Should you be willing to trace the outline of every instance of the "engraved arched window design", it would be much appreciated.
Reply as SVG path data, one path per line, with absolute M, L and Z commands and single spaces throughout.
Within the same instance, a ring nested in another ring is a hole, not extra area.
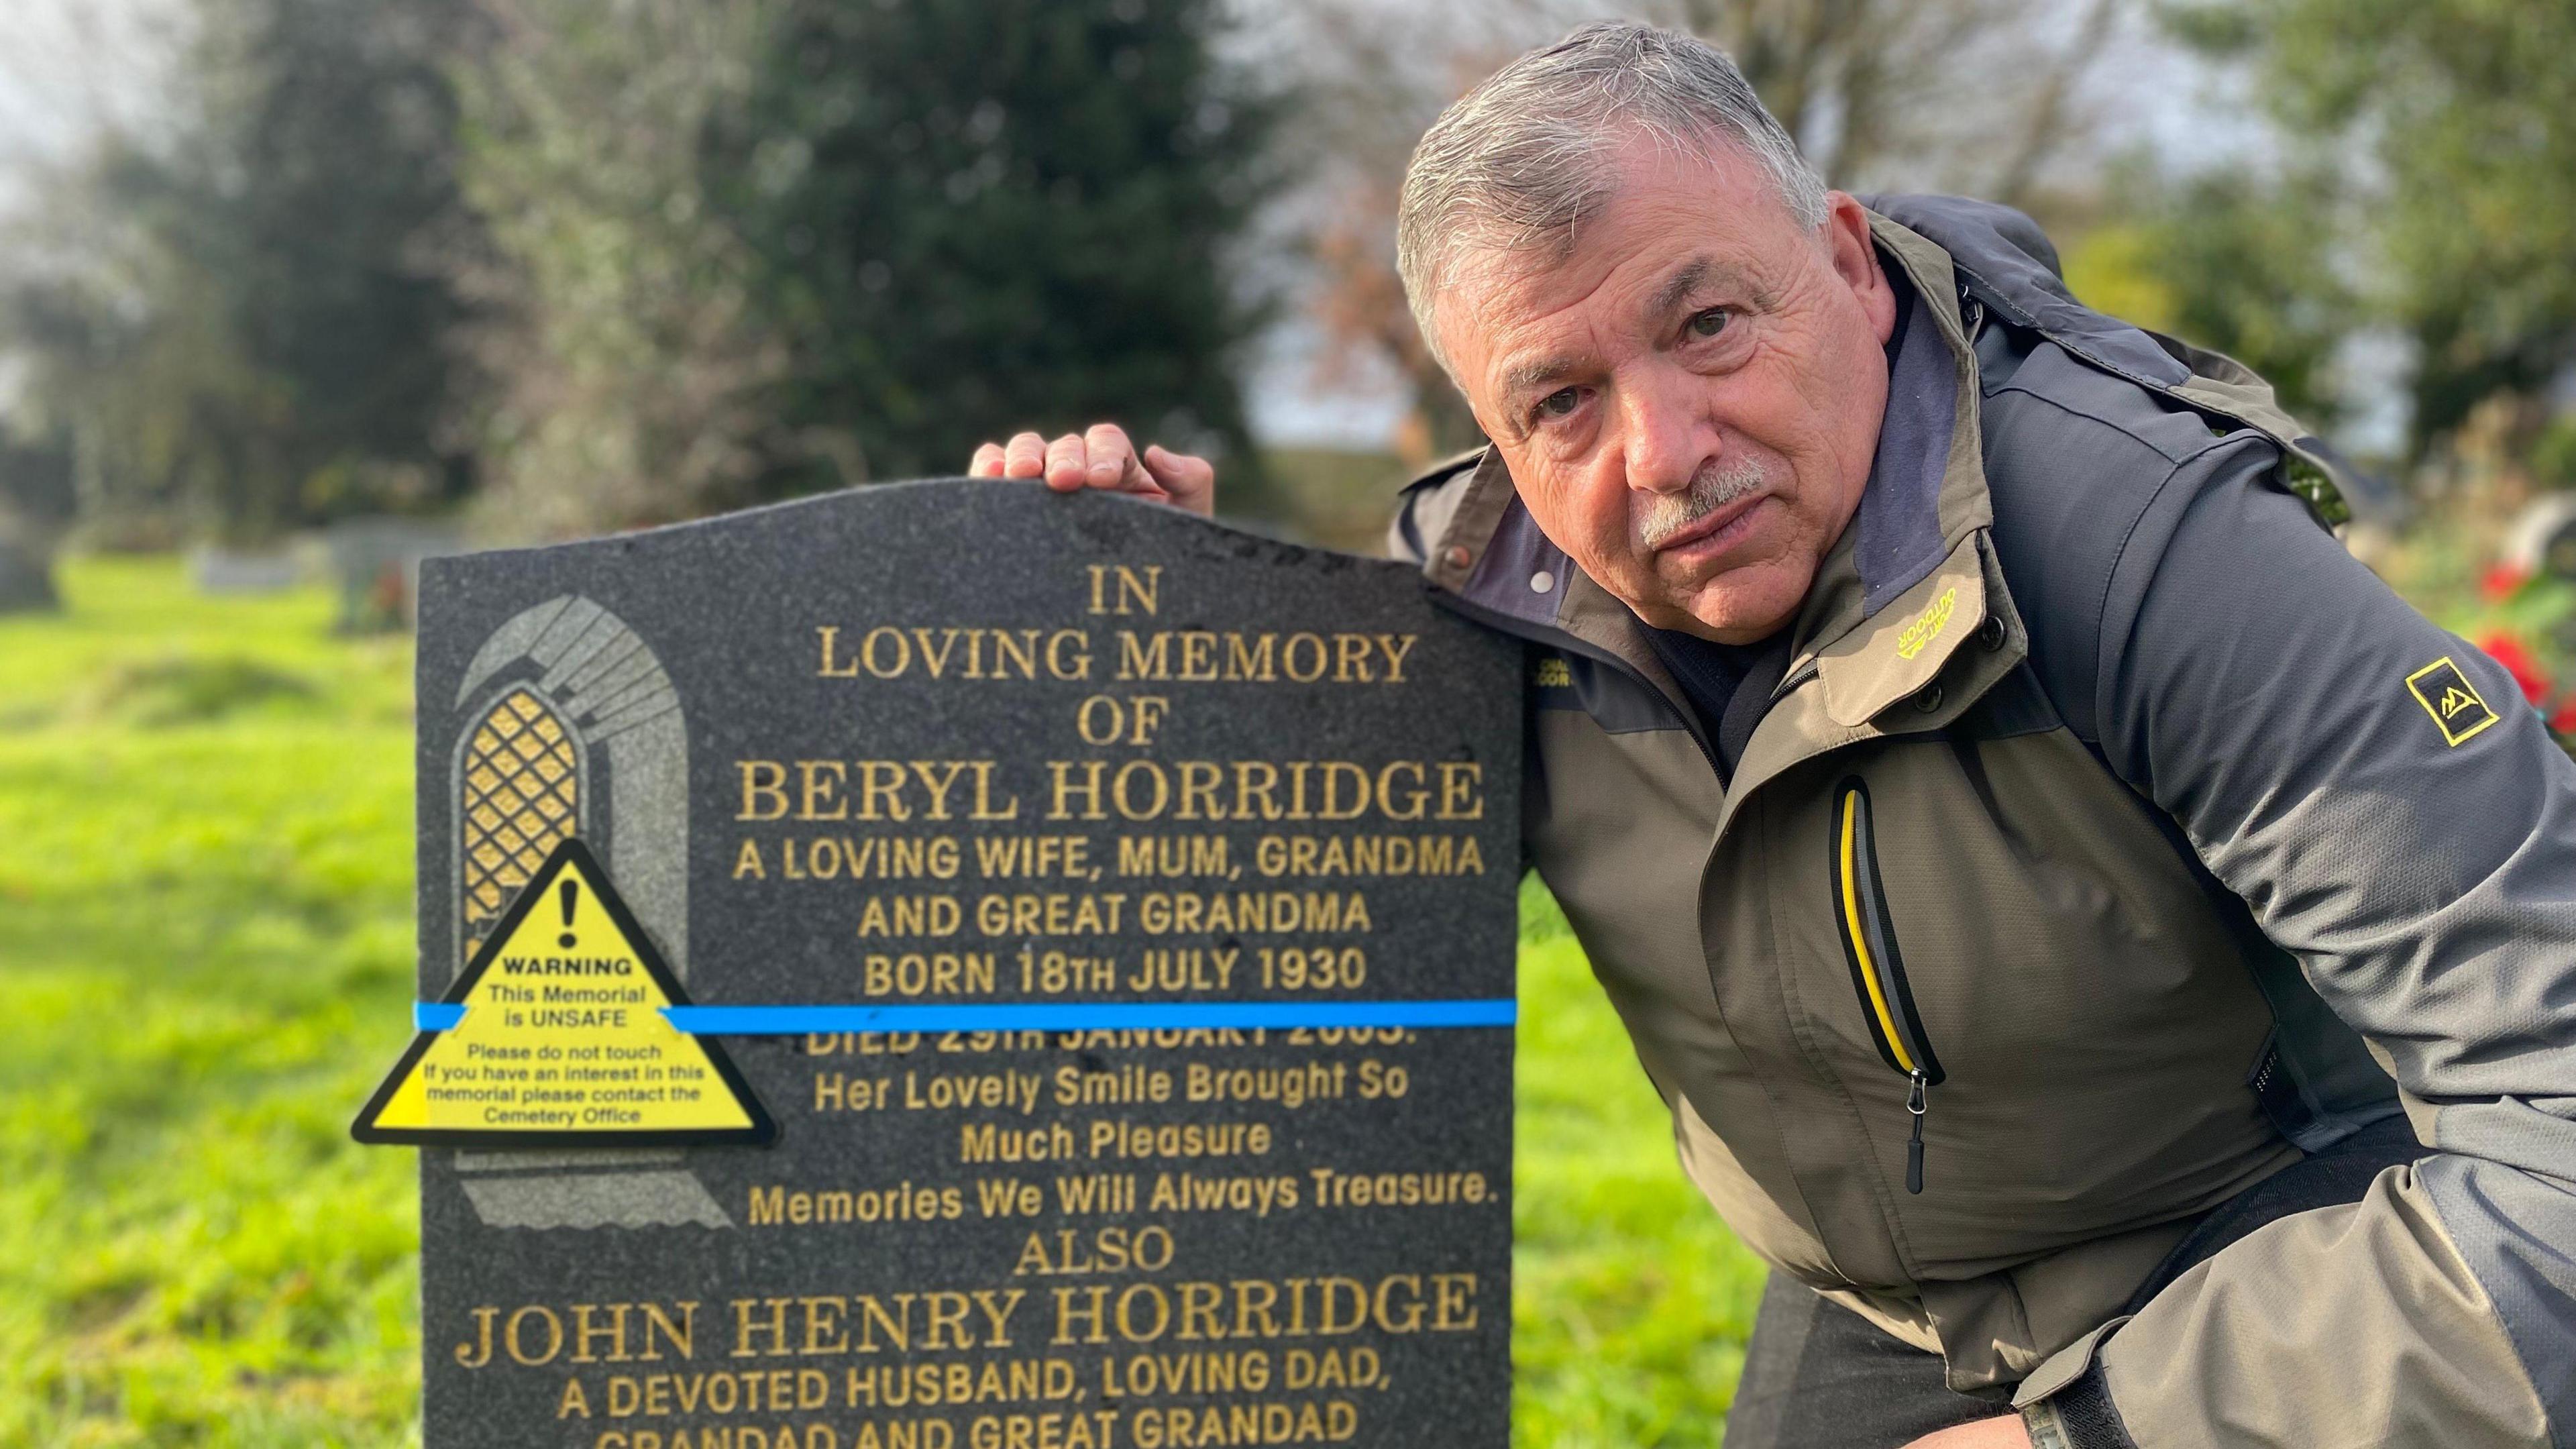
M 491 928 L 561 840 L 578 832 L 581 806 L 580 742 L 553 705 L 534 689 L 521 684 L 505 691 L 472 727 L 458 773 L 461 885 L 466 959 L 479 950 Z

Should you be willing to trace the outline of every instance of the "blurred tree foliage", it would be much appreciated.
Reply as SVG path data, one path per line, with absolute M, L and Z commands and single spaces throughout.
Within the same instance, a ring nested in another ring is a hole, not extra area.
M 464 72 L 464 190 L 491 230 L 491 252 L 464 270 L 465 287 L 485 313 L 471 333 L 475 357 L 498 381 L 479 420 L 494 533 L 521 538 L 563 537 L 605 527 L 670 522 L 756 501 L 773 457 L 794 454 L 758 395 L 785 367 L 784 351 L 753 319 L 745 280 L 754 258 L 708 196 L 698 146 L 709 115 L 748 86 L 753 58 L 779 8 L 773 0 L 623 0 L 483 0 L 495 33 L 484 63 Z
M 1759 0 L 1633 0 L 1627 12 L 1696 34 L 1725 49 L 1831 185 L 1854 189 L 1959 190 L 2039 211 L 2064 163 L 2088 156 L 2100 119 L 2082 85 L 2125 8 L 2124 0 Z M 1396 8 L 1368 0 L 1312 0 L 1285 13 L 1282 57 L 1317 103 L 1301 108 L 1290 134 L 1323 183 L 1306 204 L 1317 313 L 1345 368 L 1361 357 L 1384 361 L 1413 384 L 1418 408 L 1406 450 L 1418 461 L 1483 441 L 1464 402 L 1418 338 L 1393 265 L 1394 212 L 1403 170 L 1421 133 L 1447 104 L 1512 57 L 1602 14 L 1589 0 L 1452 0 Z
M 30 459 L 66 459 L 82 516 L 165 539 L 174 527 L 250 540 L 355 511 L 446 506 L 479 491 L 499 533 L 538 537 L 676 519 L 846 481 L 958 471 L 976 441 L 1021 424 L 1065 427 L 1116 415 L 1172 442 L 1226 449 L 1233 506 L 1257 493 L 1235 363 L 1260 314 L 1240 284 L 1235 251 L 1267 182 L 1272 98 L 1222 55 L 1226 14 L 1218 0 L 956 0 L 925 6 L 862 0 L 403 0 L 189 0 L 194 30 L 163 135 L 116 129 L 49 189 L 0 257 L 0 348 L 20 360 L 8 478 L 39 476 Z
M 188 117 L 166 147 L 113 136 L 56 188 L 18 248 L 0 316 L 28 369 L 38 433 L 74 455 L 77 490 L 89 515 L 172 507 L 202 531 L 252 539 L 336 513 L 452 500 L 472 484 L 470 452 L 442 427 L 465 383 L 449 338 L 464 309 L 449 277 L 449 258 L 474 240 L 453 179 L 455 100 L 445 67 L 470 41 L 466 0 L 414 0 L 392 7 L 329 0 L 205 0 L 175 103 Z
M 2232 356 L 2269 380 L 2286 409 L 2313 429 L 2331 428 L 2348 402 L 2335 371 L 2336 355 L 2361 319 L 2356 291 L 2344 278 L 2337 250 L 2344 223 L 2331 182 L 2315 175 L 2279 178 L 2234 171 L 2167 180 L 2141 164 L 2121 167 L 2112 190 L 2122 199 L 2118 217 L 2087 230 L 2064 254 L 2068 286 L 2087 304 L 2141 326 Z
M 1115 416 L 1164 441 L 1225 451 L 1229 511 L 1263 511 L 1238 378 L 1266 293 L 1299 286 L 1343 359 L 1390 365 L 1418 396 L 1414 454 L 1474 440 L 1474 422 L 1420 344 L 1392 272 L 1391 211 L 1406 156 L 1438 108 L 1501 62 L 1595 12 L 1577 0 L 1313 0 L 1257 11 L 1236 0 L 402 0 L 177 0 L 196 34 L 168 97 L 41 188 L 0 247 L 0 387 L 10 410 L 0 523 L 21 555 L 51 547 L 64 488 L 94 530 L 258 536 L 356 511 L 443 506 L 479 490 L 506 532 L 532 537 L 675 519 L 848 481 L 953 471 L 982 437 Z M 1724 43 L 1836 185 L 1960 190 L 2022 204 L 2064 235 L 2075 288 L 2093 302 L 2254 365 L 2319 427 L 2350 406 L 2333 363 L 2356 331 L 2400 329 L 2419 344 L 2414 415 L 2419 455 L 2476 417 L 2534 479 L 2576 478 L 2576 444 L 2549 404 L 2576 346 L 2576 10 L 2563 0 L 2152 0 L 2175 34 L 2244 69 L 2284 140 L 2278 154 L 2205 178 L 2099 166 L 2110 95 L 2091 68 L 2130 43 L 2139 0 L 1640 0 L 1636 9 Z
M 2288 134 L 2326 152 L 2356 204 L 2346 213 L 2362 227 L 2379 303 L 2419 344 L 2421 356 L 2413 387 L 2416 448 L 2458 427 L 2486 399 L 2501 397 L 2514 403 L 2516 441 L 2527 451 L 2546 424 L 2543 390 L 2576 360 L 2576 5 L 2492 0 L 2174 0 L 2167 12 L 2179 33 L 2214 54 L 2236 57 L 2252 67 L 2260 94 Z
M 1258 479 L 1236 379 L 1236 356 L 1259 318 L 1237 284 L 1231 254 L 1273 174 L 1264 145 L 1275 101 L 1217 51 L 1222 8 L 1212 0 L 958 0 L 932 5 L 793 0 L 762 48 L 749 93 L 708 132 L 705 165 L 751 256 L 751 304 L 788 354 L 771 393 L 781 425 L 830 442 L 810 449 L 838 466 L 788 465 L 765 482 L 775 491 L 837 480 L 958 472 L 976 443 L 1022 425 L 1062 431 L 1114 416 L 1165 442 L 1225 452 L 1230 509 L 1246 504 Z
M 1268 99 L 1217 57 L 1219 8 L 1208 0 L 963 0 L 919 7 L 862 0 L 624 0 L 481 0 L 497 34 L 488 59 L 465 74 L 465 190 L 495 239 L 489 262 L 468 271 L 468 293 L 491 314 L 474 332 L 477 358 L 501 381 L 481 419 L 498 530 L 529 537 L 666 521 L 844 483 L 960 471 L 975 443 L 1021 425 L 1070 428 L 1113 415 L 1176 444 L 1213 441 L 1229 450 L 1229 510 L 1254 495 L 1234 354 L 1258 318 L 1233 285 L 1232 255 L 1263 182 Z

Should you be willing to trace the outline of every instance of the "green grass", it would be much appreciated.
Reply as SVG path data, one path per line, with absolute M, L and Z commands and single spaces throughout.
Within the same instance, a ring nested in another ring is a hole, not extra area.
M 407 651 L 330 639 L 326 599 L 199 600 L 170 565 L 115 562 L 74 567 L 63 618 L 0 621 L 0 1445 L 381 1444 L 403 1441 L 413 1418 L 417 1219 L 408 1161 L 353 1149 L 344 1117 L 401 1042 L 410 971 Z
M 332 638 L 325 596 L 205 600 L 166 561 L 87 560 L 68 568 L 63 616 L 0 619 L 0 1446 L 318 1446 L 416 1443 L 416 1210 L 409 1153 L 355 1148 L 344 1123 L 404 1042 L 411 975 L 408 649 L 399 642 Z M 1762 1277 L 1673 1166 L 1667 1123 L 1554 907 L 1534 888 L 1525 905 L 1516 1268 L 1517 1442 L 1536 1448 L 1715 1445 Z
M 1630 1046 L 1553 902 L 1533 880 L 1523 892 L 1515 1223 L 1515 1443 L 1537 1449 L 1716 1445 L 1766 1271 L 1730 1234 L 1682 1175 L 1675 1159 L 1669 1116 L 1637 1066 Z

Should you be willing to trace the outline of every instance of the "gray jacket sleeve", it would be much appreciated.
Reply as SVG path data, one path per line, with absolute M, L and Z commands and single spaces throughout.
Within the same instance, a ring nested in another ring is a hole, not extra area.
M 2262 438 L 2240 433 L 2178 465 L 2124 545 L 2102 606 L 2094 718 L 2105 760 L 2177 821 L 2210 871 L 2243 899 L 2335 1012 L 2360 1031 L 2398 1083 L 2412 1124 L 2438 1155 L 2383 1173 L 2362 1202 L 2295 1215 L 2258 1231 L 2186 1274 L 2133 1317 L 2045 1364 L 2024 1386 L 2025 1415 L 2040 1445 L 2548 1444 L 2576 1449 L 2576 772 L 2502 668 L 2401 601 L 2271 482 L 2277 455 Z

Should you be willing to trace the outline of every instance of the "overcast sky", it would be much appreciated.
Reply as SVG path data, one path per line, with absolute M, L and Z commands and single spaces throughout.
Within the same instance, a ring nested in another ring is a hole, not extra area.
M 69 152 L 101 125 L 149 126 L 159 117 L 156 100 L 184 7 L 175 0 L 0 0 L 0 204 L 23 198 L 26 169 Z

